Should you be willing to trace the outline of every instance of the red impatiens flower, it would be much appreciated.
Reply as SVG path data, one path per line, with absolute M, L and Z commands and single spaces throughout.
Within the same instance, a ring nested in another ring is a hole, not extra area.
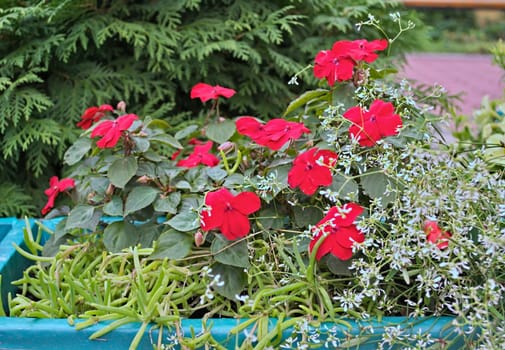
M 134 121 L 138 119 L 138 116 L 134 114 L 129 114 L 118 117 L 116 120 L 109 120 L 103 121 L 92 130 L 91 137 L 93 138 L 97 136 L 104 136 L 97 143 L 98 148 L 111 148 L 115 146 L 120 138 L 123 132 L 128 129 L 132 125 Z
M 216 191 L 207 193 L 205 200 L 205 205 L 210 208 L 201 212 L 201 228 L 206 231 L 218 228 L 227 240 L 233 240 L 244 237 L 249 233 L 250 227 L 248 216 L 260 209 L 260 199 L 254 192 L 242 192 L 235 196 L 227 188 L 223 188 Z
M 293 167 L 288 174 L 288 183 L 292 188 L 299 187 L 302 192 L 308 195 L 313 195 L 319 186 L 329 186 L 332 182 L 332 176 L 330 168 L 334 167 L 338 157 L 337 153 L 327 150 L 320 150 L 317 148 L 312 148 L 307 151 L 299 155 L 295 158 Z
M 50 187 L 43 192 L 49 197 L 48 198 L 48 202 L 44 207 L 41 212 L 44 215 L 48 213 L 54 206 L 55 200 L 58 194 L 74 187 L 75 187 L 75 183 L 73 179 L 69 178 L 65 178 L 60 181 L 57 176 L 52 176 L 49 183 Z
M 386 39 L 376 40 L 369 42 L 364 39 L 359 40 L 355 40 L 351 43 L 353 45 L 349 51 L 349 55 L 353 60 L 358 61 L 364 61 L 368 63 L 371 63 L 376 60 L 378 56 L 374 51 L 381 51 L 386 49 L 388 45 L 388 41 Z
M 214 155 L 209 152 L 213 145 L 213 141 L 209 141 L 201 144 L 195 143 L 196 145 L 192 153 L 185 159 L 181 159 L 177 164 L 177 166 L 190 168 L 195 167 L 201 164 L 206 165 L 211 167 L 215 166 L 219 163 L 219 159 Z
M 232 89 L 219 86 L 220 85 L 213 86 L 203 83 L 198 83 L 191 89 L 190 96 L 192 99 L 196 98 L 200 98 L 203 103 L 211 99 L 217 99 L 221 96 L 228 98 L 232 97 L 236 92 L 236 91 Z
M 332 49 L 333 50 L 324 50 L 319 52 L 315 57 L 314 74 L 316 78 L 321 79 L 326 78 L 329 85 L 333 86 L 336 81 L 344 81 L 352 79 L 355 62 L 346 54 L 344 55 L 340 53 L 340 49 L 336 51 Z
M 342 115 L 353 123 L 348 130 L 352 137 L 356 138 L 361 146 L 374 146 L 377 141 L 385 137 L 397 135 L 402 125 L 402 121 L 399 115 L 395 114 L 393 105 L 389 102 L 385 102 L 381 100 L 375 100 L 371 105 L 369 110 L 362 109 L 361 107 L 357 106 L 351 108 Z
M 346 203 L 342 208 L 332 207 L 325 216 L 315 227 L 315 235 L 308 246 L 311 253 L 319 239 L 325 239 L 318 248 L 315 259 L 319 260 L 325 255 L 330 253 L 342 260 L 349 260 L 352 256 L 352 247 L 354 243 L 362 243 L 364 240 L 364 234 L 358 229 L 354 223 L 355 219 L 363 212 L 363 208 L 359 205 L 355 203 Z
M 323 50 L 318 53 L 315 58 L 314 71 L 314 75 L 319 79 L 327 78 L 328 85 L 333 86 L 336 81 L 344 81 L 352 79 L 355 65 L 360 61 L 364 61 L 371 64 L 378 56 L 374 51 L 384 50 L 388 45 L 388 41 L 384 39 L 382 40 L 376 40 L 369 42 L 365 39 L 352 41 L 344 40 L 335 42 L 331 50 Z
M 443 249 L 447 248 L 449 244 L 449 240 L 452 235 L 448 232 L 441 230 L 438 225 L 435 221 L 427 220 L 424 224 L 424 231 L 427 235 L 427 240 L 432 243 L 437 245 L 438 249 Z
M 273 150 L 278 150 L 289 141 L 297 139 L 304 133 L 310 133 L 310 130 L 302 123 L 288 121 L 279 118 L 270 120 L 265 124 L 261 123 L 254 118 L 250 117 L 241 117 L 236 122 L 236 126 L 239 133 L 250 137 L 255 142 L 260 145 L 265 146 Z
M 85 130 L 89 128 L 95 123 L 100 120 L 104 116 L 105 116 L 107 112 L 111 112 L 114 110 L 113 107 L 107 104 L 105 104 L 98 107 L 91 107 L 85 110 L 84 114 L 81 117 L 81 121 L 77 122 L 77 126 Z

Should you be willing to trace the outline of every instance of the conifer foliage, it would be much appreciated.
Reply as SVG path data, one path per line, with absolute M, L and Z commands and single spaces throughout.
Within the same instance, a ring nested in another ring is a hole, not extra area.
M 199 117 L 198 102 L 188 104 L 186 93 L 198 80 L 229 86 L 240 92 L 226 112 L 232 116 L 248 112 L 268 119 L 279 115 L 296 90 L 296 86 L 288 85 L 289 78 L 310 62 L 312 52 L 333 42 L 340 36 L 353 37 L 354 23 L 367 18 L 369 12 L 387 18 L 388 13 L 396 10 L 392 4 L 376 0 L 159 0 L 68 0 L 34 1 L 5 0 L 0 6 L 0 195 L 0 216 L 38 215 L 42 205 L 30 194 L 39 192 L 47 185 L 49 174 L 61 174 L 61 160 L 65 149 L 80 131 L 75 125 L 83 111 L 90 106 L 126 101 L 129 109 L 144 115 L 165 119 L 174 126 Z

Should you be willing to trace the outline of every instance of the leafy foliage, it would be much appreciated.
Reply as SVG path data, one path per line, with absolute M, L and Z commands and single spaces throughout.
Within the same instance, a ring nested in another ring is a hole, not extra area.
M 198 104 L 187 101 L 186 91 L 199 80 L 223 84 L 240 90 L 243 94 L 228 107 L 229 114 L 254 113 L 269 118 L 278 116 L 286 103 L 298 92 L 297 87 L 286 84 L 290 77 L 312 59 L 314 49 L 327 46 L 340 37 L 355 38 L 354 23 L 366 19 L 368 12 L 388 19 L 387 12 L 396 11 L 395 5 L 375 0 L 317 0 L 249 1 L 237 0 L 195 1 L 177 0 L 139 1 L 123 0 L 101 1 L 84 0 L 70 1 L 25 1 L 9 0 L 0 4 L 0 141 L 0 182 L 14 184 L 28 193 L 42 190 L 50 170 L 60 174 L 64 149 L 76 139 L 75 122 L 87 106 L 128 101 L 129 107 L 140 114 L 168 120 L 172 125 L 181 127 L 200 116 Z M 23 207 L 0 204 L 0 212 L 9 215 L 20 215 Z M 37 208 L 42 205 L 35 198 L 33 202 L 22 196 L 12 203 L 31 203 L 24 208 Z M 396 47 L 404 48 L 415 42 L 408 33 Z M 277 96 L 266 102 L 263 96 Z M 385 28 L 394 24 L 386 21 Z

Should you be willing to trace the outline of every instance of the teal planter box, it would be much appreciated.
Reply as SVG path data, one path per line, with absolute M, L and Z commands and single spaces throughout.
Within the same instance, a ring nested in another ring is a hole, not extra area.
M 75 330 L 66 319 L 43 319 L 0 317 L 0 349 L 48 350 L 53 349 L 127 349 L 139 328 L 141 323 L 126 324 L 94 341 L 87 338 L 92 334 L 103 327 L 108 323 L 102 323 L 80 330 Z M 373 350 L 377 348 L 377 342 L 382 339 L 382 333 L 385 327 L 403 327 L 404 333 L 414 335 L 422 331 L 428 331 L 433 339 L 438 343 L 450 343 L 445 349 L 465 349 L 465 343 L 451 328 L 452 317 L 441 317 L 412 320 L 402 317 L 385 317 L 379 322 L 375 320 L 355 322 L 351 320 L 344 320 L 351 325 L 352 329 L 331 323 L 324 323 L 316 327 L 308 325 L 306 331 L 308 335 L 318 334 L 313 338 L 314 344 L 327 345 L 330 349 L 339 346 L 346 349 Z M 16 287 L 10 283 L 21 277 L 24 269 L 30 265 L 30 261 L 20 255 L 14 248 L 13 243 L 23 247 L 24 243 L 23 229 L 26 221 L 12 218 L 0 219 L 0 274 L 2 278 L 2 287 L 1 294 L 3 305 L 7 308 L 8 293 L 16 294 Z M 230 330 L 246 320 L 228 319 L 209 319 L 204 322 L 200 319 L 186 319 L 181 322 L 179 333 L 184 336 L 198 335 L 210 330 L 214 340 L 227 349 L 236 349 L 247 339 L 247 335 L 253 332 L 253 326 L 248 326 L 245 330 L 231 335 Z M 178 345 L 173 343 L 177 333 L 174 326 L 168 328 L 164 327 L 161 336 L 157 327 L 154 325 L 148 328 L 140 342 L 138 349 L 153 349 L 153 345 L 161 340 L 163 344 Z M 278 327 L 278 320 L 271 318 L 268 322 L 268 331 L 276 332 L 276 341 L 286 345 L 290 343 L 294 346 L 302 339 L 299 333 L 292 327 L 282 330 Z M 56 219 L 42 222 L 49 227 L 55 227 Z M 371 326 L 374 328 L 374 333 L 363 331 Z M 29 220 L 30 225 L 35 228 L 34 220 Z M 389 349 L 402 349 L 399 347 L 385 347 Z M 256 339 L 253 346 L 262 340 Z

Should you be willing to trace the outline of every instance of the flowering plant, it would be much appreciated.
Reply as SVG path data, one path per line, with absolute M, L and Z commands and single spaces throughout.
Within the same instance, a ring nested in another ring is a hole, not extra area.
M 173 325 L 182 317 L 245 317 L 259 323 L 264 316 L 287 319 L 280 327 L 295 326 L 301 334 L 307 321 L 342 321 L 345 316 L 363 320 L 384 315 L 423 316 L 453 314 L 455 332 L 486 348 L 505 335 L 500 323 L 504 316 L 505 207 L 505 183 L 477 157 L 470 162 L 456 157 L 442 145 L 434 148 L 434 116 L 424 107 L 438 98 L 425 92 L 419 100 L 407 83 L 389 79 L 390 70 L 377 67 L 377 59 L 393 40 L 338 40 L 331 49 L 321 51 L 314 57 L 313 74 L 322 81 L 319 88 L 302 94 L 288 105 L 284 116 L 268 119 L 257 116 L 224 117 L 218 111 L 222 98 L 230 99 L 241 91 L 198 82 L 189 95 L 213 104 L 205 125 L 192 125 L 173 132 L 170 123 L 126 113 L 123 101 L 115 109 L 108 104 L 86 110 L 79 125 L 85 131 L 66 153 L 65 160 L 70 168 L 66 179 L 52 178 L 43 214 L 62 217 L 44 248 L 44 256 L 28 275 L 52 276 L 57 269 L 60 300 L 48 308 L 45 288 L 25 277 L 26 290 L 42 301 L 27 303 L 27 293 L 18 296 L 11 301 L 11 315 L 18 316 L 86 318 L 75 327 L 82 328 L 104 319 L 116 321 L 92 337 L 97 337 L 125 323 L 139 320 L 143 324 L 131 346 L 135 347 L 150 321 L 162 326 Z M 428 347 L 451 339 L 432 339 L 429 335 L 404 333 L 396 329 L 388 329 L 377 345 L 382 348 L 397 343 Z M 328 332 L 325 347 L 366 344 L 373 329 L 365 329 L 358 337 L 338 339 Z M 275 334 L 266 334 L 259 325 L 257 334 L 248 334 L 246 343 L 255 346 L 280 343 Z M 204 343 L 214 344 L 208 336 L 185 337 L 179 333 L 169 341 L 189 347 Z M 52 210 L 58 194 L 69 192 L 76 205 Z M 283 346 L 294 347 L 322 341 L 315 336 L 287 339 Z M 39 248 L 33 240 L 28 241 L 33 253 Z

